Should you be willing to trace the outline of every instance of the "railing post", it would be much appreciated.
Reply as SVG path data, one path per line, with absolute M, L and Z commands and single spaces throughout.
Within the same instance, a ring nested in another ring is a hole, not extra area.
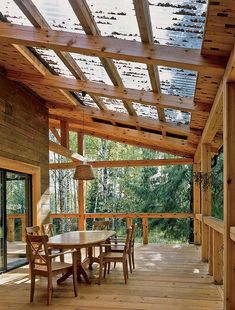
M 148 218 L 143 218 L 143 244 L 148 244 Z
M 214 254 L 214 250 L 213 247 L 214 249 L 213 233 L 214 229 L 211 227 L 209 227 L 209 271 L 208 271 L 210 275 L 213 275 L 214 265 L 214 257 L 213 252 Z
M 24 241 L 25 241 L 25 235 L 26 221 L 25 216 L 21 218 L 21 240 Z
M 220 233 L 214 230 L 213 233 L 213 239 L 214 243 L 213 248 L 213 258 L 214 262 L 213 267 L 213 273 L 214 283 L 217 284 L 222 284 L 223 280 L 222 276 L 223 258 L 223 235 Z
M 85 182 L 81 180 L 79 180 L 78 183 L 78 204 L 79 222 L 78 227 L 80 231 L 83 230 L 85 230 L 85 219 L 84 215 L 85 211 L 85 199 L 84 195 L 85 189 Z M 77 149 L 79 154 L 83 155 L 83 134 L 79 133 L 77 133 Z
M 132 224 L 132 218 L 127 218 L 126 221 L 127 228 L 131 226 Z
M 8 228 L 8 240 L 9 242 L 13 242 L 15 237 L 14 235 L 15 231 L 14 226 L 14 218 L 10 218 L 6 221 L 8 221 L 8 226 L 7 224 Z
M 201 208 L 200 204 L 201 199 L 200 188 L 200 183 L 195 181 L 197 180 L 194 177 L 193 179 L 193 198 L 194 216 L 194 244 L 196 245 L 200 245 L 201 243 L 201 222 L 197 219 L 196 218 L 196 214 L 200 214 L 201 212 Z M 195 173 L 199 173 L 200 171 L 200 164 L 198 163 L 194 163 L 193 168 L 193 172 Z

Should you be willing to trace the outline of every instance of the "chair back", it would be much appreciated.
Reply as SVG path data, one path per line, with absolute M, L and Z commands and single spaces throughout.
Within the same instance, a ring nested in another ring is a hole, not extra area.
M 53 224 L 51 223 L 45 223 L 47 224 L 43 224 L 42 227 L 42 232 L 43 234 L 49 236 L 47 237 L 52 237 L 54 235 L 53 230 Z
M 130 243 L 131 247 L 134 247 L 135 240 L 136 236 L 137 228 L 137 224 L 132 224 L 131 226 L 132 230 L 131 234 Z
M 127 229 L 127 233 L 126 237 L 125 244 L 123 252 L 125 254 L 127 254 L 130 248 L 130 243 L 131 245 L 130 241 L 131 241 L 132 228 L 130 227 L 128 228 Z
M 92 230 L 108 230 L 110 225 L 110 222 L 108 221 L 93 221 L 92 226 Z
M 26 235 L 27 251 L 28 257 L 31 270 L 40 269 L 40 267 L 45 266 L 48 268 L 50 263 L 49 257 L 49 253 L 47 245 L 48 240 L 48 236 L 46 235 L 33 235 L 28 234 Z
M 29 227 L 26 227 L 25 230 L 27 236 L 27 234 L 34 235 L 39 235 L 40 233 L 40 227 L 38 226 L 33 226 Z

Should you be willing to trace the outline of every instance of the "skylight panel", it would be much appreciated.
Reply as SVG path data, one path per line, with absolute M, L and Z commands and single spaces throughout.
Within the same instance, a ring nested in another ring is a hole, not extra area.
M 113 85 L 109 77 L 99 59 L 100 58 L 89 56 L 73 53 L 71 53 L 71 55 L 82 70 L 88 79 L 95 82 L 103 83 L 111 85 Z
M 191 113 L 185 112 L 179 111 L 181 110 L 164 109 L 166 120 L 166 121 L 173 122 L 179 124 L 189 124 L 191 116 Z
M 67 0 L 33 0 L 33 1 L 35 5 L 46 20 L 52 29 L 64 31 L 71 31 L 80 33 L 84 33 L 84 32 L 77 17 L 74 12 L 71 6 Z
M 1 0 L 0 3 L 0 11 L 4 17 L 6 17 L 8 21 L 9 21 L 15 24 L 23 25 L 27 26 L 31 25 L 31 24 L 13 0 Z
M 151 106 L 147 105 L 145 105 L 138 103 L 133 103 L 133 106 L 138 116 L 154 119 L 158 119 L 157 111 L 156 107 Z
M 141 63 L 130 62 L 121 60 L 116 60 L 114 62 L 122 79 L 124 86 L 130 88 L 134 88 L 140 90 L 151 90 L 151 86 L 147 69 L 146 65 Z
M 159 67 L 159 73 L 161 88 L 162 93 L 186 97 L 193 97 L 194 95 L 197 76 L 197 73 L 194 71 L 186 70 L 175 68 L 163 67 Z
M 178 46 L 190 48 L 200 48 L 202 41 L 207 6 L 206 1 L 202 0 L 171 0 L 173 1 L 165 0 L 150 0 L 149 2 L 150 12 L 152 24 L 154 39 L 157 42 L 161 44 Z
M 127 111 L 125 107 L 124 106 L 123 102 L 121 100 L 108 98 L 104 97 L 101 97 L 106 105 L 108 109 L 109 110 L 119 112 L 126 113 L 127 115 Z
M 87 0 L 87 2 L 98 26 L 103 36 L 112 36 L 123 39 L 140 41 L 139 32 L 138 26 L 136 18 L 133 4 L 132 0 L 119 1 L 115 0 L 104 0 L 100 1 L 94 0 Z

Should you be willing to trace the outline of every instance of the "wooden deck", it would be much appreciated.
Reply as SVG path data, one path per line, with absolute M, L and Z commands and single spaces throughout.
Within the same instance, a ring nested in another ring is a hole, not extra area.
M 90 272 L 92 283 L 90 286 L 83 282 L 79 283 L 79 295 L 76 299 L 73 295 L 72 280 L 70 279 L 59 286 L 55 286 L 51 309 L 81 310 L 90 309 L 100 310 L 108 309 L 113 310 L 128 309 L 175 310 L 200 309 L 222 310 L 223 306 L 222 297 L 223 294 L 221 286 L 215 286 L 212 282 L 212 277 L 207 275 L 207 264 L 200 262 L 200 249 L 192 245 L 155 245 L 151 244 L 138 246 L 136 250 L 136 270 L 131 274 L 127 285 L 124 284 L 121 268 L 117 267 L 111 270 L 111 274 L 104 280 L 100 286 L 96 284 L 97 272 L 96 268 Z M 45 279 L 39 279 L 36 285 L 35 300 L 33 304 L 29 304 L 29 289 L 30 285 L 28 277 L 28 269 L 27 266 L 0 276 L 0 306 L 1 310 L 8 309 L 38 309 L 47 308 L 46 303 L 46 283 Z

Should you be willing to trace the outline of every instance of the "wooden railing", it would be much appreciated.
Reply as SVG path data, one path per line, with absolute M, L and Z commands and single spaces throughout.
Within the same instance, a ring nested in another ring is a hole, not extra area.
M 223 280 L 223 241 L 224 227 L 224 223 L 222 220 L 215 218 L 211 216 L 204 216 L 203 218 L 201 214 L 196 214 L 196 216 L 195 216 L 198 220 L 203 221 L 205 225 L 207 225 L 209 229 L 208 244 L 208 253 L 209 261 L 208 259 L 209 267 L 209 274 L 213 276 L 214 282 L 214 283 L 218 284 L 222 284 Z
M 116 219 L 119 218 L 126 219 L 126 225 L 129 226 L 131 225 L 133 219 L 142 219 L 143 242 L 143 244 L 148 244 L 148 219 L 155 218 L 160 218 L 164 219 L 168 218 L 179 218 L 177 219 L 193 218 L 193 214 L 191 213 L 129 213 L 131 214 L 123 213 L 85 213 L 82 217 L 78 214 L 50 214 L 50 218 L 72 218 L 72 219 L 76 218 L 79 220 L 87 221 L 85 219 L 94 218 Z
M 24 214 L 8 214 L 7 217 L 7 224 L 8 230 L 7 239 L 10 243 L 11 242 L 15 241 L 15 219 L 20 219 L 21 221 L 21 240 L 24 241 L 25 241 L 25 235 L 26 219 L 26 215 Z

